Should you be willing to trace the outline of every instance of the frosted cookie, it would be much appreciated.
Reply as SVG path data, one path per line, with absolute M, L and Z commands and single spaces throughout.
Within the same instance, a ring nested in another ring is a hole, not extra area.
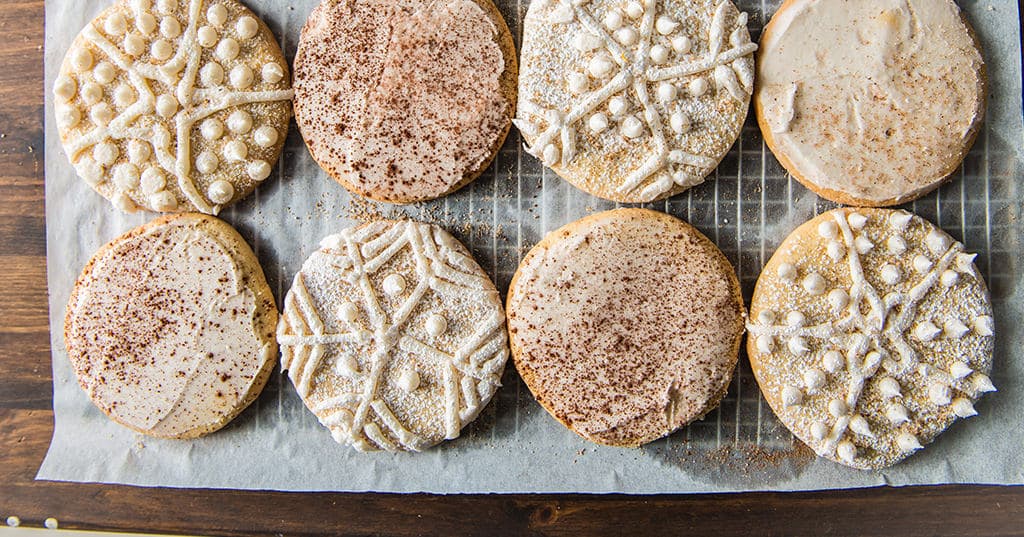
M 985 109 L 986 91 L 985 67 L 975 34 L 953 0 L 787 0 L 764 29 L 758 60 L 758 82 L 754 99 L 757 118 L 766 143 L 781 163 L 795 178 L 822 197 L 844 204 L 867 206 L 891 206 L 913 200 L 937 188 L 958 167 L 977 136 Z
M 748 109 L 753 80 L 753 53 L 758 46 L 750 42 L 746 14 L 739 13 L 730 0 L 541 0 L 533 2 L 525 16 L 517 125 L 529 146 L 529 152 L 577 187 L 598 197 L 621 202 L 651 201 L 674 195 L 706 180 L 738 137 Z
M 213 214 L 250 193 L 270 175 L 283 147 L 291 114 L 291 90 L 287 63 L 270 30 L 250 11 L 235 0 L 119 0 L 86 25 L 66 54 L 53 88 L 57 126 L 65 152 L 82 179 L 122 211 L 131 212 L 141 209 L 159 212 L 195 211 Z
M 77 281 L 66 308 L 64 342 L 79 382 L 94 404 L 116 422 L 147 435 L 169 438 L 195 438 L 219 429 L 250 404 L 263 388 L 277 359 L 275 328 L 278 316 L 274 300 L 255 255 L 243 239 L 228 223 L 198 213 L 160 217 L 106 244 L 92 258 Z
M 752 298 L 747 348 L 753 370 L 763 394 L 781 421 L 819 455 L 855 468 L 882 468 L 894 465 L 932 440 L 957 419 L 976 415 L 974 404 L 982 393 L 995 390 L 988 376 L 992 366 L 994 324 L 986 285 L 963 246 L 932 224 L 907 212 L 881 209 L 838 209 L 823 214 L 802 225 L 785 240 L 764 268 Z
M 311 154 L 321 167 L 349 191 L 377 200 L 394 203 L 408 203 L 434 199 L 455 191 L 475 179 L 492 162 L 508 133 L 515 106 L 516 55 L 510 31 L 491 0 L 324 0 L 310 15 L 301 35 L 295 62 L 296 119 Z
M 736 364 L 743 327 L 744 310 L 738 281 L 730 263 L 714 244 L 693 227 L 670 216 L 645 209 L 622 209 L 593 214 L 550 233 L 525 256 L 513 279 L 508 296 L 508 314 L 511 345 L 516 368 L 539 403 L 555 418 L 588 441 L 615 446 L 638 446 L 667 435 L 714 409 L 725 394 Z
M 277 332 L 282 351 L 282 364 L 304 402 L 337 441 L 361 451 L 388 450 L 419 451 L 460 435 L 460 430 L 475 418 L 497 390 L 508 354 L 504 312 L 495 286 L 462 245 L 438 226 L 408 221 L 379 221 L 354 227 L 326 238 L 295 276 Z

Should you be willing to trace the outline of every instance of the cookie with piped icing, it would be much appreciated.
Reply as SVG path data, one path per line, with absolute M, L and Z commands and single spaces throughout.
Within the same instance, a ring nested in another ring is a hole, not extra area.
M 378 221 L 351 228 L 325 238 L 296 275 L 288 293 L 278 331 L 283 366 L 301 399 L 337 441 L 361 451 L 419 451 L 459 436 L 462 428 L 475 419 L 499 386 L 508 353 L 504 311 L 496 287 L 463 246 L 439 226 L 411 221 Z
M 523 260 L 511 283 L 507 304 L 510 339 L 517 370 L 541 406 L 565 426 L 591 442 L 614 446 L 637 446 L 662 438 L 715 408 L 727 391 L 737 361 L 745 311 L 738 281 L 730 262 L 712 242 L 690 225 L 669 215 L 644 209 L 621 209 L 593 214 L 548 234 Z
M 820 196 L 842 204 L 865 206 L 891 206 L 919 198 L 944 183 L 964 159 L 979 131 L 986 105 L 987 81 L 980 45 L 968 21 L 953 0 L 787 0 L 774 15 L 761 36 L 754 104 L 757 118 L 767 146 L 793 176 Z
M 739 12 L 730 0 L 543 0 L 532 2 L 524 20 L 517 124 L 532 154 L 577 188 L 604 199 L 622 202 L 648 202 L 674 195 L 702 182 L 717 166 L 741 133 L 753 88 L 755 44 L 750 42 L 746 14 Z
M 194 438 L 220 429 L 256 399 L 265 384 L 278 357 L 275 330 L 278 316 L 275 302 L 254 253 L 239 234 L 225 222 L 206 215 L 193 213 L 160 217 L 108 243 L 95 254 L 78 278 L 67 306 L 64 329 L 65 346 L 79 383 L 95 405 L 118 423 L 147 435 L 168 438 Z
M 312 156 L 326 172 L 349 191 L 376 200 L 393 203 L 411 203 L 438 198 L 458 190 L 480 175 L 495 157 L 507 135 L 514 114 L 517 70 L 515 49 L 510 30 L 491 0 L 325 0 L 311 13 L 301 35 L 295 62 L 296 121 Z
M 963 245 L 926 220 L 904 211 L 865 208 L 829 210 L 799 227 L 780 246 L 765 267 L 757 283 L 751 304 L 747 348 L 753 371 L 764 396 L 785 426 L 822 457 L 859 469 L 884 468 L 897 463 L 929 443 L 956 420 L 976 415 L 974 404 L 983 393 L 995 390 L 989 376 L 992 365 L 994 320 L 986 285 Z
M 91 187 L 123 211 L 196 212 L 212 214 L 250 194 L 271 172 L 281 153 L 291 115 L 291 86 L 288 65 L 270 29 L 246 7 L 234 0 L 118 0 L 86 25 L 68 50 L 53 86 L 53 96 L 58 130 L 63 147 L 78 175 Z

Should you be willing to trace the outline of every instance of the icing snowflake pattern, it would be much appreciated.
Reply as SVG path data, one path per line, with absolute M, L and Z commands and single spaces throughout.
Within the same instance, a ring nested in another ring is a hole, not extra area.
M 964 253 L 962 245 L 935 228 L 922 241 L 930 255 L 916 254 L 912 263 L 914 274 L 903 274 L 893 262 L 878 266 L 876 279 L 893 290 L 885 294 L 869 281 L 861 257 L 877 247 L 896 257 L 906 254 L 911 247 L 902 236 L 914 217 L 908 213 L 893 210 L 886 224 L 894 232 L 883 245 L 877 245 L 864 233 L 869 217 L 855 211 L 833 210 L 818 226 L 818 235 L 825 240 L 828 258 L 849 271 L 851 287 L 828 289 L 829 283 L 817 272 L 800 273 L 791 263 L 779 264 L 776 277 L 786 285 L 798 287 L 807 295 L 821 297 L 838 319 L 809 326 L 803 313 L 794 310 L 779 321 L 772 310 L 764 310 L 747 327 L 759 355 L 781 353 L 792 356 L 802 372 L 798 383 L 784 383 L 779 392 L 783 413 L 806 404 L 810 398 L 819 397 L 844 374 L 847 380 L 840 397 L 827 400 L 828 421 L 816 421 L 810 428 L 811 439 L 805 439 L 817 453 L 856 467 L 871 467 L 857 446 L 866 443 L 879 450 L 890 440 L 878 439 L 870 423 L 879 419 L 893 428 L 892 442 L 903 457 L 922 447 L 905 399 L 910 390 L 925 386 L 926 402 L 933 410 L 949 406 L 956 417 L 969 417 L 976 414 L 971 398 L 995 389 L 986 373 L 972 369 L 963 356 L 945 370 L 928 363 L 911 342 L 921 346 L 947 338 L 955 341 L 970 334 L 989 339 L 992 335 L 992 317 L 985 312 L 971 312 L 970 328 L 960 319 L 946 311 L 947 320 L 937 327 L 927 313 L 919 311 L 928 296 L 939 289 L 954 287 L 961 278 L 980 279 L 973 265 L 975 254 Z M 863 395 L 871 383 L 871 392 L 881 397 L 885 415 L 873 415 L 863 408 Z
M 497 389 L 508 354 L 505 320 L 499 297 L 492 283 L 447 233 L 431 225 L 412 222 L 381 222 L 351 229 L 325 239 L 320 248 L 296 276 L 277 332 L 283 365 L 301 397 L 338 442 L 350 445 L 361 451 L 386 450 L 420 451 L 444 439 L 458 438 L 461 428 L 473 420 Z M 314 298 L 305 282 L 318 264 L 342 287 L 354 292 L 348 299 L 325 293 Z M 452 326 L 459 314 L 456 299 L 474 304 L 478 314 L 465 322 L 460 334 Z M 411 254 L 413 268 L 403 272 L 390 272 L 397 257 Z M 434 312 L 420 312 L 431 293 L 445 306 Z M 328 307 L 327 303 L 337 303 L 333 320 L 325 322 L 317 306 Z M 420 366 L 397 365 L 399 353 Z M 316 385 L 336 381 L 341 388 L 319 390 Z M 416 427 L 399 419 L 401 415 L 422 419 Z M 452 337 L 448 345 L 434 344 L 443 333 Z M 395 309 L 389 313 L 384 300 L 397 300 Z M 329 329 L 330 322 L 339 323 L 340 330 Z M 413 324 L 422 325 L 422 331 L 413 330 Z M 347 351 L 338 345 L 353 345 Z
M 692 56 L 697 39 L 683 34 L 684 25 L 666 13 L 658 14 L 659 0 L 631 1 L 622 8 L 609 8 L 602 17 L 587 8 L 591 0 L 548 0 L 551 4 L 547 21 L 576 31 L 571 43 L 585 58 L 584 72 L 568 73 L 568 89 L 578 96 L 566 110 L 545 109 L 525 98 L 520 99 L 520 118 L 515 121 L 516 126 L 533 140 L 527 151 L 539 158 L 548 166 L 569 165 L 577 155 L 577 133 L 581 128 L 597 134 L 616 126 L 626 143 L 648 142 L 653 150 L 640 165 L 629 173 L 617 188 L 619 194 L 626 195 L 640 189 L 640 200 L 652 200 L 678 186 L 688 188 L 700 182 L 717 164 L 719 156 L 696 154 L 672 147 L 668 136 L 684 134 L 694 128 L 682 98 L 683 93 L 698 99 L 711 90 L 705 75 L 710 74 L 718 92 L 726 92 L 736 101 L 747 103 L 753 84 L 753 63 L 750 57 L 757 48 L 746 31 L 747 14 L 742 12 L 735 20 L 735 29 L 727 34 L 727 11 L 731 5 L 728 0 L 721 1 L 715 8 L 707 39 L 708 49 L 702 57 Z M 679 171 L 684 165 L 702 170 L 698 177 Z M 594 81 L 600 86 L 592 91 L 587 91 Z
M 273 62 L 258 66 L 249 65 L 251 41 L 261 38 L 259 21 L 247 14 L 230 21 L 230 12 L 222 3 L 194 0 L 142 0 L 117 3 L 97 19 L 86 25 L 79 37 L 91 46 L 74 46 L 69 52 L 66 67 L 54 85 L 58 125 L 66 136 L 65 148 L 79 175 L 96 189 L 110 180 L 111 201 L 123 211 L 134 211 L 141 205 L 156 211 L 179 211 L 179 198 L 167 188 L 167 180 L 173 181 L 191 209 L 214 215 L 236 195 L 233 183 L 216 179 L 201 193 L 192 172 L 211 173 L 223 162 L 242 162 L 242 172 L 256 183 L 268 177 L 273 163 L 252 157 L 261 150 L 275 146 L 280 134 L 275 127 L 253 125 L 253 117 L 244 106 L 291 100 L 283 65 Z M 201 121 L 201 138 L 222 148 L 193 155 L 190 137 Z M 218 112 L 239 107 L 225 122 L 209 118 Z M 184 25 L 175 15 L 183 6 L 188 15 Z M 248 144 L 240 135 L 252 134 Z

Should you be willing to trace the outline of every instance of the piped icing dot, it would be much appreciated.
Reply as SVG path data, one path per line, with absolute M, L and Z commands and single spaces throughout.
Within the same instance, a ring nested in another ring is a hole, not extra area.
M 218 43 L 219 35 L 216 29 L 211 26 L 207 25 L 199 28 L 197 32 L 197 40 L 201 47 L 206 48 L 214 47 Z
M 102 167 L 98 164 L 90 157 L 86 156 L 79 161 L 75 166 L 76 173 L 88 184 L 94 187 L 103 183 L 106 179 Z
M 889 217 L 889 223 L 892 228 L 898 231 L 902 231 L 906 229 L 912 218 L 912 214 L 898 210 Z
M 896 442 L 898 447 L 905 452 L 911 452 L 924 448 L 916 436 L 908 432 L 901 432 L 897 437 Z
M 169 13 L 175 9 L 177 4 L 177 0 L 158 0 L 157 5 L 158 10 L 162 13 Z
M 959 320 L 954 318 L 951 318 L 946 320 L 943 326 L 943 335 L 948 338 L 955 339 L 963 338 L 970 330 L 966 325 Z
M 923 255 L 918 254 L 912 259 L 912 264 L 916 272 L 920 273 L 924 273 L 930 270 L 933 265 L 932 261 L 927 257 Z
M 398 387 L 407 393 L 411 393 L 419 387 L 420 383 L 420 377 L 416 371 L 410 369 L 404 371 L 400 376 L 397 382 Z
M 871 240 L 864 236 L 860 235 L 855 238 L 854 243 L 854 247 L 859 254 L 863 255 L 868 253 L 874 248 L 874 244 Z
M 215 171 L 219 165 L 219 159 L 212 151 L 203 151 L 196 157 L 196 167 L 199 172 L 204 173 L 211 173 Z
M 669 49 L 664 46 L 659 44 L 660 45 L 655 45 L 650 49 L 649 56 L 652 62 L 656 64 L 662 64 L 669 60 L 670 53 Z
M 214 26 L 219 28 L 225 24 L 228 15 L 225 6 L 221 4 L 215 4 L 208 8 L 206 13 L 207 21 Z
M 775 312 L 769 309 L 765 309 L 758 313 L 758 323 L 765 325 L 770 325 L 774 323 L 776 319 L 776 315 Z
M 881 267 L 880 272 L 880 276 L 883 282 L 890 285 L 894 285 L 898 283 L 902 280 L 902 274 L 897 266 L 890 264 L 886 264 Z
M 238 56 L 240 49 L 238 42 L 232 38 L 224 38 L 217 45 L 215 53 L 218 59 L 225 62 L 233 60 Z
M 231 69 L 229 76 L 231 86 L 237 89 L 245 89 L 250 87 L 254 81 L 254 74 L 251 68 L 246 65 L 238 65 Z
M 833 311 L 837 312 L 840 311 L 848 305 L 849 301 L 849 294 L 843 289 L 836 288 L 829 292 L 827 299 Z
M 876 382 L 880 393 L 884 399 L 891 399 L 901 395 L 901 388 L 897 380 L 891 377 L 882 377 Z
M 672 84 L 668 82 L 663 82 L 658 85 L 657 92 L 658 99 L 662 102 L 665 103 L 673 101 L 677 96 L 677 88 Z
M 952 401 L 951 407 L 955 415 L 961 418 L 969 418 L 978 414 L 972 402 L 966 398 L 957 398 Z
M 104 167 L 109 166 L 119 157 L 119 149 L 115 144 L 108 142 L 103 142 L 93 147 L 93 158 L 95 162 Z
M 228 116 L 227 123 L 228 129 L 235 134 L 244 134 L 250 131 L 253 125 L 253 120 L 251 114 L 243 110 L 237 110 Z
M 593 133 L 598 134 L 606 130 L 609 125 L 609 121 L 607 117 L 604 113 L 598 112 L 588 118 L 588 126 Z
M 174 195 L 170 192 L 165 190 L 151 194 L 148 198 L 149 204 L 154 210 L 162 212 L 173 211 L 177 209 L 178 203 Z
M 787 342 L 787 346 L 792 353 L 799 356 L 805 355 L 810 352 L 810 349 L 805 338 L 801 336 L 791 336 Z
M 173 46 L 167 41 L 163 39 L 157 39 L 150 45 L 150 52 L 153 57 L 159 61 L 164 61 L 171 57 L 173 53 Z
M 134 103 L 137 99 L 135 91 L 129 85 L 123 84 L 117 87 L 114 92 L 114 96 L 113 96 L 115 105 L 125 108 Z
M 643 122 L 635 116 L 629 116 L 622 122 L 620 130 L 623 136 L 632 139 L 642 136 L 645 130 Z
M 124 192 L 118 192 L 110 199 L 115 207 L 124 212 L 134 212 L 138 210 L 137 204 Z
M 577 50 L 581 52 L 590 52 L 599 48 L 602 46 L 603 42 L 601 38 L 586 31 L 581 31 L 574 35 L 571 42 L 572 46 Z
M 843 243 L 837 240 L 831 240 L 826 247 L 826 253 L 833 261 L 838 262 L 844 258 L 846 254 L 846 249 Z
M 829 431 L 829 427 L 824 423 L 819 421 L 812 424 L 811 429 L 810 429 L 812 438 L 819 441 L 825 438 Z
M 150 144 L 142 140 L 133 139 L 128 142 L 128 151 L 129 161 L 136 165 L 140 165 L 149 160 L 151 153 Z
M 674 32 L 679 27 L 679 23 L 671 17 L 664 15 L 658 17 L 655 23 L 655 28 L 658 33 L 662 35 L 668 35 Z
M 56 97 L 65 102 L 70 100 L 75 94 L 77 90 L 77 85 L 75 81 L 69 77 L 65 76 L 60 76 L 54 84 L 53 92 Z
M 699 77 L 692 80 L 688 83 L 688 89 L 690 94 L 695 97 L 701 97 L 708 91 L 709 85 L 706 79 L 702 77 Z
M 337 312 L 339 319 L 344 322 L 349 323 L 355 321 L 358 316 L 358 308 L 352 301 L 346 301 L 340 305 Z
M 599 79 L 607 77 L 612 71 L 615 64 L 610 58 L 603 54 L 595 55 L 588 63 L 587 68 L 588 73 L 593 77 Z
M 888 252 L 894 255 L 901 255 L 906 252 L 907 248 L 906 242 L 903 238 L 896 236 L 892 236 L 887 239 L 886 244 Z
M 424 325 L 428 334 L 433 337 L 437 337 L 443 334 L 447 330 L 448 324 L 444 316 L 437 314 L 431 314 L 426 320 Z
M 250 16 L 242 16 L 236 23 L 235 28 L 238 35 L 241 39 L 246 40 L 250 39 L 256 35 L 259 29 L 259 25 L 256 19 Z
M 956 255 L 955 262 L 955 266 L 957 271 L 968 274 L 972 276 L 974 275 L 973 263 L 977 256 L 977 253 L 965 253 L 961 252 Z
M 887 407 L 886 412 L 886 417 L 892 425 L 897 425 L 903 423 L 909 422 L 909 414 L 906 408 L 902 404 L 894 403 Z
M 833 417 L 838 418 L 844 416 L 849 413 L 849 407 L 844 400 L 837 398 L 829 400 L 828 407 L 829 412 Z
M 115 36 L 119 36 L 125 33 L 127 29 L 127 22 L 123 15 L 120 13 L 115 12 L 104 21 L 104 30 L 108 35 Z
M 787 263 L 780 263 L 777 269 L 777 275 L 782 281 L 787 282 L 791 282 L 795 280 L 797 276 L 797 271 L 794 265 Z
M 950 376 L 957 380 L 965 378 L 971 374 L 973 370 L 970 366 L 963 362 L 959 361 L 953 363 L 950 367 L 949 372 Z
M 248 176 L 255 181 L 263 181 L 270 175 L 272 168 L 268 162 L 263 160 L 257 160 L 248 164 L 246 170 Z
M 157 22 L 155 17 L 150 13 L 140 13 L 136 18 L 136 27 L 143 35 L 151 35 L 157 27 Z
M 93 64 L 93 57 L 90 51 L 84 48 L 81 48 L 76 50 L 71 54 L 70 61 L 72 67 L 75 71 L 80 72 L 90 69 Z
M 553 166 L 559 162 L 561 153 L 558 147 L 553 144 L 548 144 L 544 149 L 542 154 L 543 158 L 543 162 L 548 166 Z
M 774 346 L 774 340 L 772 336 L 766 335 L 757 336 L 757 338 L 755 342 L 758 352 L 765 354 L 769 353 L 773 350 Z
M 114 112 L 108 104 L 103 102 L 97 104 L 90 109 L 90 117 L 93 122 L 100 126 L 105 126 L 114 118 Z
M 207 118 L 201 125 L 201 133 L 204 139 L 211 141 L 217 140 L 224 135 L 224 126 L 222 122 L 213 118 Z
M 210 201 L 219 204 L 223 204 L 229 202 L 233 197 L 235 192 L 232 184 L 224 180 L 217 180 L 212 183 L 207 190 L 207 196 Z
M 850 226 L 854 229 L 860 230 L 864 228 L 867 222 L 867 217 L 861 213 L 853 212 L 847 216 L 847 220 Z
M 688 115 L 682 111 L 675 111 L 670 117 L 670 126 L 675 133 L 684 134 L 690 131 L 691 127 L 691 121 Z
M 845 365 L 845 361 L 840 353 L 835 350 L 828 350 L 823 356 L 822 360 L 825 370 L 834 374 L 842 371 Z
M 810 391 L 815 391 L 823 387 L 827 380 L 824 372 L 816 368 L 812 368 L 804 371 L 803 378 L 804 386 Z
M 81 91 L 81 97 L 85 104 L 90 105 L 95 104 L 101 100 L 103 96 L 103 92 L 102 87 L 94 83 L 90 82 L 83 85 Z
M 994 332 L 994 319 L 990 316 L 981 316 L 976 318 L 972 324 L 976 333 L 981 336 L 992 336 Z
M 567 77 L 567 84 L 570 91 L 575 94 L 579 94 L 585 92 L 589 86 L 589 78 L 586 74 L 577 72 L 578 73 L 570 73 Z
M 407 284 L 405 278 L 399 274 L 391 274 L 383 279 L 382 287 L 385 293 L 393 296 L 402 293 L 405 289 Z
M 266 148 L 272 146 L 277 143 L 279 136 L 278 132 L 274 127 L 268 126 L 261 126 L 254 134 L 254 141 L 258 146 Z
M 847 463 L 851 463 L 855 460 L 857 453 L 857 449 L 854 443 L 848 440 L 843 440 L 837 445 L 836 452 L 838 458 Z
M 835 222 L 828 220 L 824 220 L 818 225 L 817 230 L 820 237 L 827 239 L 832 239 L 837 237 L 838 233 L 838 227 Z
M 803 326 L 806 322 L 806 316 L 802 312 L 796 311 L 792 311 L 787 314 L 786 322 L 790 326 L 796 327 Z
M 941 383 L 932 383 L 928 389 L 928 395 L 929 401 L 938 406 L 944 406 L 950 404 L 952 394 L 949 386 Z
M 628 3 L 625 9 L 627 16 L 633 19 L 639 19 L 644 13 L 644 7 L 638 2 L 634 1 Z
M 614 32 L 614 36 L 617 41 L 623 45 L 630 46 L 636 43 L 638 38 L 637 32 L 631 27 L 624 27 Z
M 942 331 L 942 330 L 929 321 L 924 321 L 917 324 L 914 329 L 914 335 L 920 340 L 925 342 L 934 340 Z
M 947 287 L 952 287 L 957 283 L 959 279 L 959 275 L 956 271 L 947 269 L 941 273 L 940 278 L 940 282 L 942 286 Z
M 209 87 L 219 86 L 223 83 L 225 74 L 223 68 L 220 64 L 211 62 L 203 66 L 200 71 L 200 78 L 204 86 Z
M 170 39 L 178 37 L 182 31 L 180 22 L 172 16 L 165 16 L 160 23 L 160 32 L 163 37 Z
M 816 273 L 809 274 L 803 279 L 802 284 L 803 288 L 811 295 L 821 295 L 826 289 L 827 283 L 823 277 Z
M 340 234 L 333 234 L 322 239 L 319 244 L 321 249 L 339 251 L 346 247 L 345 238 Z
M 284 70 L 279 64 L 271 62 L 264 64 L 261 70 L 261 75 L 264 82 L 272 84 L 279 82 L 284 78 Z
M 628 101 L 622 96 L 616 96 L 608 100 L 608 109 L 613 118 L 618 118 L 624 116 L 629 109 Z
M 78 108 L 73 106 L 59 105 L 57 109 L 57 117 L 58 123 L 63 129 L 72 128 L 78 125 L 81 120 L 81 113 Z
M 678 53 L 683 54 L 690 52 L 692 46 L 692 42 L 689 37 L 685 36 L 679 36 L 671 39 L 671 45 L 673 49 Z
M 972 377 L 971 385 L 976 393 L 984 393 L 997 391 L 990 378 L 986 374 L 978 373 Z
M 176 98 L 170 94 L 164 94 L 157 97 L 155 107 L 157 114 L 166 119 L 174 115 L 178 111 L 179 104 Z
M 130 163 L 125 163 L 117 166 L 113 169 L 113 182 L 116 187 L 122 190 L 129 190 L 134 189 L 138 186 L 140 178 L 138 167 Z
M 133 33 L 125 36 L 123 43 L 123 48 L 128 55 L 135 57 L 142 55 L 146 49 L 146 39 L 139 35 Z
M 623 23 L 622 15 L 617 11 L 613 10 L 609 10 L 605 15 L 602 22 L 607 30 L 614 31 L 620 28 Z
M 852 416 L 849 425 L 850 429 L 855 433 L 870 438 L 874 438 L 874 435 L 866 418 L 859 414 Z
M 358 363 L 355 357 L 350 355 L 341 355 L 338 359 L 335 365 L 335 369 L 337 373 L 343 376 L 350 377 L 357 375 L 359 371 Z
M 99 62 L 92 72 L 93 77 L 99 84 L 108 84 L 113 81 L 116 75 L 116 70 L 109 62 Z
M 782 389 L 781 398 L 784 407 L 798 406 L 802 401 L 803 395 L 799 388 L 792 386 L 786 386 Z
M 246 144 L 238 140 L 233 140 L 224 145 L 223 152 L 225 159 L 229 161 L 235 162 L 244 160 L 248 155 L 248 148 Z
M 925 238 L 925 243 L 930 251 L 935 255 L 939 255 L 945 252 L 949 248 L 950 242 L 948 235 L 941 231 L 934 229 L 927 234 Z
M 143 193 L 148 195 L 156 193 L 162 190 L 166 187 L 166 179 L 163 172 L 155 166 L 151 166 L 144 170 L 141 176 L 140 183 L 140 187 Z

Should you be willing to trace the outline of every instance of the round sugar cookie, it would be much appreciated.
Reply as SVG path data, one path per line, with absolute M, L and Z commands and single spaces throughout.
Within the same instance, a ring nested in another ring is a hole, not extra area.
M 289 68 L 271 31 L 251 11 L 235 0 L 118 0 L 85 26 L 68 50 L 52 90 L 59 135 L 65 151 L 80 178 L 123 211 L 190 212 L 217 214 L 222 208 L 250 194 L 270 174 L 281 153 L 291 115 Z
M 760 389 L 780 420 L 818 455 L 858 469 L 883 468 L 897 463 L 931 441 L 958 418 L 976 415 L 974 404 L 982 393 L 995 390 L 988 376 L 992 366 L 994 323 L 986 285 L 961 243 L 923 219 L 905 211 L 881 209 L 838 209 L 822 214 L 799 227 L 780 246 L 765 267 L 757 283 L 751 304 L 747 350 Z
M 579 189 L 602 198 L 619 202 L 648 202 L 677 194 L 706 180 L 739 136 L 748 110 L 754 71 L 753 53 L 758 46 L 750 42 L 746 17 L 728 0 L 540 0 L 532 3 L 525 17 L 516 125 L 524 136 L 530 152 Z
M 150 436 L 185 439 L 198 437 L 221 428 L 251 403 L 263 388 L 278 357 L 275 330 L 278 316 L 276 306 L 257 259 L 242 237 L 224 221 L 200 214 L 183 214 L 160 217 L 106 244 L 92 258 L 76 282 L 66 309 L 64 341 L 79 383 L 95 404 L 115 422 Z
M 295 62 L 296 120 L 312 156 L 325 171 L 349 191 L 376 200 L 393 203 L 411 203 L 438 198 L 460 189 L 481 174 L 495 157 L 509 131 L 514 113 L 517 69 L 513 39 L 503 18 L 490 0 L 409 0 L 397 3 L 391 0 L 326 0 L 312 11 L 301 35 Z
M 278 328 L 278 339 L 282 349 L 282 364 L 305 404 L 329 430 L 336 441 L 362 451 L 419 451 L 460 435 L 460 430 L 476 418 L 498 388 L 508 353 L 504 311 L 495 286 L 463 246 L 439 226 L 409 221 L 378 221 L 347 229 L 324 239 L 297 274 L 285 300 L 284 312 Z
M 555 418 L 588 441 L 615 446 L 639 446 L 669 434 L 714 409 L 725 394 L 736 364 L 745 314 L 738 280 L 729 262 L 715 245 L 692 226 L 668 215 L 644 209 L 621 209 L 593 214 L 548 234 L 523 260 L 512 281 L 507 304 L 511 345 L 516 368 L 539 403 Z
M 985 110 L 987 85 L 984 62 L 974 32 L 953 0 L 786 0 L 763 31 L 758 59 L 758 80 L 754 98 L 756 115 L 766 143 L 785 168 L 797 179 L 820 196 L 839 203 L 863 206 L 892 206 L 916 199 L 939 187 L 961 163 L 976 138 Z

